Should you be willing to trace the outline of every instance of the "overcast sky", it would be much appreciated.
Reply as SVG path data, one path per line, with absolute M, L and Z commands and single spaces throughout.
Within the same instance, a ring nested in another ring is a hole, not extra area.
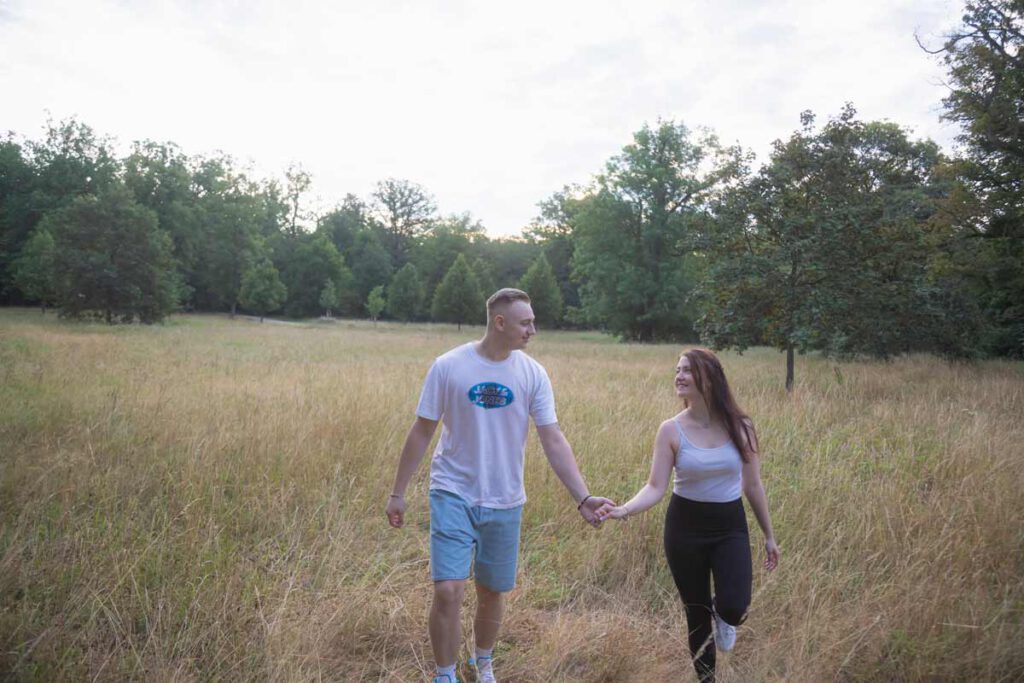
M 314 193 L 326 209 L 350 192 L 366 199 L 378 180 L 391 176 L 421 183 L 434 195 L 443 214 L 469 212 L 493 235 L 516 234 L 537 214 L 536 204 L 567 183 L 585 183 L 647 123 L 663 118 L 714 129 L 725 143 L 739 142 L 765 160 L 771 141 L 797 129 L 801 110 L 812 109 L 822 122 L 851 100 L 863 119 L 889 119 L 950 149 L 956 129 L 940 122 L 944 70 L 935 58 L 917 48 L 914 32 L 934 46 L 959 20 L 961 0 L 628 0 L 477 2 L 451 0 L 336 2 L 304 0 L 0 0 L 0 129 L 39 139 L 48 114 L 57 120 L 72 116 L 123 144 L 140 139 L 176 142 L 188 155 L 222 150 L 254 168 L 258 177 L 281 177 L 289 162 L 301 163 L 314 177 Z

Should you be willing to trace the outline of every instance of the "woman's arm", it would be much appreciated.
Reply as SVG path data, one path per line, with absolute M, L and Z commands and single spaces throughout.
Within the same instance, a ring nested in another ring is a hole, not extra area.
M 760 458 L 758 453 L 755 451 L 749 454 L 749 460 L 742 465 L 742 489 L 753 510 L 758 523 L 765 537 L 765 543 L 766 557 L 764 565 L 767 571 L 771 571 L 777 566 L 780 555 L 780 551 L 775 540 L 769 512 L 766 494 L 760 476 Z
M 650 508 L 662 498 L 667 488 L 675 459 L 675 451 L 672 441 L 674 432 L 672 421 L 668 420 L 661 425 L 656 437 L 650 474 L 647 482 L 632 499 L 620 506 L 604 505 L 598 510 L 599 519 L 622 519 Z

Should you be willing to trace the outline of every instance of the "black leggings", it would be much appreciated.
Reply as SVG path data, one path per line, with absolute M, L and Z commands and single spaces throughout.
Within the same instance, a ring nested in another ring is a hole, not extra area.
M 735 626 L 744 621 L 751 600 L 752 571 L 748 529 L 741 499 L 725 503 L 710 503 L 693 501 L 674 494 L 667 509 L 664 532 L 664 543 L 667 560 L 685 609 L 689 632 L 689 647 L 698 676 L 702 682 L 714 680 L 716 647 L 709 641 L 712 631 L 713 608 L 724 621 Z M 714 598 L 710 586 L 712 577 L 714 582 Z

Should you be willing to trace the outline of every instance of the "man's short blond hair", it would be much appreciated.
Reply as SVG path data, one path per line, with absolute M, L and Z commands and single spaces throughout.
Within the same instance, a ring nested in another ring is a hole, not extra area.
M 529 295 L 525 292 L 521 290 L 513 288 L 502 288 L 492 294 L 488 299 L 486 303 L 487 315 L 489 321 L 491 319 L 494 309 L 498 307 L 502 307 L 517 301 L 523 301 L 527 303 L 531 301 Z

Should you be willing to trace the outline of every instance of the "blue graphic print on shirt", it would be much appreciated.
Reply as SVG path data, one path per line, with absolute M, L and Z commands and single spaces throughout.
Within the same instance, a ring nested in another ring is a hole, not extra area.
M 505 407 L 513 403 L 514 399 L 514 395 L 511 389 L 501 384 L 493 382 L 485 382 L 474 385 L 468 392 L 468 397 L 471 403 L 485 409 L 492 409 Z

